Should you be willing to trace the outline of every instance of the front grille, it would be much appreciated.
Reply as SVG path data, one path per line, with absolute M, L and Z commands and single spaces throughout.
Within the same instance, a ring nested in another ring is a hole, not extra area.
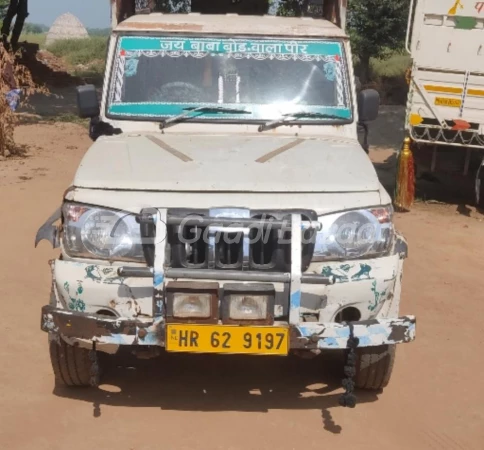
M 204 241 L 204 236 L 207 228 L 194 226 L 186 227 L 178 225 L 176 226 L 168 226 L 168 241 L 171 251 L 171 265 L 175 268 L 208 268 L 208 247 Z M 202 218 L 205 214 L 202 212 L 193 212 L 189 215 L 198 215 Z
M 277 266 L 277 262 L 280 258 L 280 248 L 278 248 L 278 242 L 279 230 L 267 230 L 251 229 L 250 234 L 251 243 L 250 250 L 250 261 L 252 265 L 252 268 L 260 270 L 269 269 L 273 269 Z M 258 214 L 253 217 L 256 219 L 261 219 L 264 217 L 269 220 L 276 217 L 269 215 Z
M 290 272 L 291 262 L 291 232 L 286 230 L 253 228 L 236 230 L 204 227 L 176 225 L 169 225 L 168 236 L 168 244 L 170 248 L 170 265 L 174 268 L 206 269 L 211 268 L 226 270 L 255 270 L 283 272 Z M 256 220 L 289 220 L 292 213 L 302 214 L 302 220 L 317 220 L 317 214 L 312 211 L 250 211 L 250 217 Z M 304 230 L 304 242 L 302 248 L 302 267 L 303 271 L 307 270 L 313 256 L 316 231 L 312 230 Z M 201 217 L 209 217 L 209 211 L 168 210 L 168 214 L 180 216 L 197 215 Z M 234 224 L 238 221 L 234 217 Z
M 216 267 L 224 269 L 237 269 L 242 267 L 243 261 L 243 237 L 242 233 L 216 233 L 216 239 L 215 250 L 216 258 L 215 263 Z

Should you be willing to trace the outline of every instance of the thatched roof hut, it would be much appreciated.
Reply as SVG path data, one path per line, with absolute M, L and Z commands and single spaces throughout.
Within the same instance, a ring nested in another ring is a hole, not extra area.
M 79 19 L 70 13 L 66 13 L 57 18 L 51 27 L 47 35 L 46 42 L 47 46 L 58 40 L 71 39 L 80 39 L 89 37 L 88 33 L 86 29 Z

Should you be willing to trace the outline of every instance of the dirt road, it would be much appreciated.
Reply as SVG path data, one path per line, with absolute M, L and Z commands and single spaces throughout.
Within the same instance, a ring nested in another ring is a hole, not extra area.
M 482 319 L 484 315 L 484 216 L 462 205 L 418 205 L 411 214 L 397 214 L 397 223 L 410 242 L 410 255 L 405 268 L 402 312 L 418 316 L 417 341 L 399 346 L 393 380 L 383 394 L 360 394 L 356 410 L 338 407 L 339 383 L 326 369 L 322 360 L 301 360 L 223 357 L 165 357 L 156 362 L 144 361 L 137 370 L 126 366 L 109 373 L 105 384 L 98 390 L 55 390 L 47 349 L 47 336 L 39 330 L 40 307 L 48 301 L 50 276 L 47 261 L 56 254 L 45 242 L 35 251 L 33 245 L 35 231 L 58 205 L 89 142 L 84 129 L 74 124 L 22 126 L 17 131 L 18 139 L 31 147 L 25 158 L 0 162 L 0 230 L 0 295 L 2 307 L 0 382 L 0 449 L 121 449 L 125 450 L 176 449 L 364 449 L 417 449 L 476 450 L 484 448 L 484 390 L 482 382 L 484 372 Z M 385 155 L 378 152 L 376 159 L 385 160 Z

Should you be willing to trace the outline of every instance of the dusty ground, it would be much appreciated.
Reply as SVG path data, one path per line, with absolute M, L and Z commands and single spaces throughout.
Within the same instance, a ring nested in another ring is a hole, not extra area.
M 397 214 L 397 224 L 410 241 L 410 255 L 405 268 L 402 313 L 416 314 L 418 318 L 418 338 L 414 343 L 399 346 L 392 384 L 381 394 L 360 394 L 357 409 L 349 410 L 338 407 L 339 383 L 325 368 L 323 360 L 301 361 L 297 360 L 223 357 L 166 357 L 156 362 L 146 362 L 137 369 L 123 367 L 110 372 L 102 388 L 77 391 L 54 390 L 53 377 L 48 356 L 46 335 L 39 330 L 40 307 L 48 301 L 50 277 L 47 260 L 57 254 L 44 243 L 35 251 L 33 247 L 35 231 L 58 205 L 89 142 L 85 129 L 77 125 L 65 123 L 54 125 L 27 125 L 17 129 L 18 140 L 31 147 L 26 156 L 15 160 L 0 161 L 0 230 L 0 293 L 3 315 L 0 337 L 2 344 L 0 371 L 0 449 L 136 449 L 301 449 L 411 449 L 478 450 L 484 448 L 484 389 L 482 383 L 484 373 L 482 319 L 484 311 L 483 215 L 464 205 L 438 205 L 418 204 L 410 214 Z M 380 150 L 373 155 L 383 176 L 391 183 L 392 152 Z

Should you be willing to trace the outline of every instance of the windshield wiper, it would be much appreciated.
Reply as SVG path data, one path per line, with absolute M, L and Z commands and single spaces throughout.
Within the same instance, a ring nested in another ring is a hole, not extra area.
M 167 125 L 176 123 L 182 121 L 187 120 L 198 117 L 198 114 L 192 115 L 195 113 L 215 113 L 238 114 L 252 114 L 252 112 L 244 109 L 237 109 L 225 107 L 219 107 L 204 106 L 200 107 L 194 107 L 184 108 L 185 112 L 179 115 L 163 120 L 160 124 L 160 129 L 163 129 L 167 127 Z
M 281 117 L 273 121 L 263 124 L 259 126 L 258 131 L 261 132 L 281 126 L 293 121 L 305 118 L 327 119 L 342 120 L 347 120 L 347 118 L 332 114 L 321 113 L 311 112 L 306 112 L 302 111 L 300 112 L 290 113 L 282 115 Z

